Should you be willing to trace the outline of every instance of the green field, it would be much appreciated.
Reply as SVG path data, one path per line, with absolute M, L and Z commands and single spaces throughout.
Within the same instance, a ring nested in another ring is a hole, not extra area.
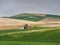
M 37 29 L 25 30 L 18 30 L 20 29 L 16 30 L 0 30 L 0 45 L 60 45 L 60 28 L 37 28 L 39 29 L 35 28 Z
M 14 41 L 0 41 L 0 45 L 60 45 L 59 43 L 55 43 L 43 42 L 26 42 Z M 4 43 L 3 44 L 3 42 L 4 42 Z

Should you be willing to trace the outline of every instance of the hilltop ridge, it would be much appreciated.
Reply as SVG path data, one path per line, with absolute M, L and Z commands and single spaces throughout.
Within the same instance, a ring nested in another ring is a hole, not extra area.
M 18 14 L 10 17 L 8 18 L 19 19 L 23 20 L 36 21 L 40 21 L 47 18 L 48 20 L 49 18 L 52 19 L 60 20 L 60 16 L 56 15 L 46 14 L 40 14 L 28 13 L 21 13 L 23 14 Z

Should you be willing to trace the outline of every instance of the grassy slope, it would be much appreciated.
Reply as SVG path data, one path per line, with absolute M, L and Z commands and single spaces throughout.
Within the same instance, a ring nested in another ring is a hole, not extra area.
M 60 18 L 60 16 L 48 14 L 46 14 L 46 17 L 55 18 Z
M 60 18 L 60 16 L 48 14 L 44 14 L 47 16 L 42 16 L 44 15 L 40 16 L 36 14 L 24 13 L 23 14 L 19 14 L 11 17 L 9 18 L 19 19 L 26 20 L 35 21 L 39 21 L 47 17 L 50 18 Z
M 0 45 L 8 45 L 8 44 L 10 45 L 11 44 L 11 45 L 14 45 L 14 44 L 17 45 L 18 44 L 18 45 L 29 45 L 30 44 L 30 45 L 60 45 L 60 29 L 50 29 L 49 27 L 48 30 L 51 30 L 51 31 L 44 31 L 44 32 L 39 31 L 37 32 L 35 31 L 35 32 L 31 32 L 32 30 L 29 30 L 27 31 L 26 29 L 24 32 L 23 30 L 9 30 L 9 31 L 0 31 L 1 33 L 0 33 Z M 38 29 L 38 30 L 45 30 L 45 29 Z M 47 29 L 46 29 L 47 30 Z M 2 41 L 2 42 L 1 42 Z
M 39 16 L 35 14 L 23 13 L 25 14 L 19 14 L 15 16 L 10 17 L 10 18 L 19 19 L 25 20 L 36 21 L 42 20 L 42 19 L 46 17 L 40 16 Z
M 45 42 L 25 42 L 13 41 L 0 41 L 0 45 L 60 45 L 59 43 L 51 43 L 47 42 L 49 43 Z M 4 43 L 3 44 L 3 42 L 4 42 Z

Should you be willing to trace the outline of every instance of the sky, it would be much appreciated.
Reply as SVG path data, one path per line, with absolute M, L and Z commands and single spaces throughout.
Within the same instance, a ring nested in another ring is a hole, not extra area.
M 11 16 L 22 13 L 38 13 L 49 14 L 53 14 L 60 15 L 60 0 L 0 0 L 0 17 L 9 16 Z

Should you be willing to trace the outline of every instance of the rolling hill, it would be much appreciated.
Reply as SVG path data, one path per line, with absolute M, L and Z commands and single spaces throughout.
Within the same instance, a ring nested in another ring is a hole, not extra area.
M 60 16 L 56 15 L 46 14 L 39 14 L 27 13 L 21 13 L 23 14 L 14 15 L 16 16 L 12 16 L 9 18 L 18 19 L 24 20 L 35 21 L 40 21 L 48 17 L 49 18 L 53 19 L 57 19 L 58 20 L 59 19 L 60 21 Z
M 0 31 L 0 45 L 4 45 L 8 44 L 9 45 L 14 45 L 12 44 L 16 45 L 18 44 L 18 45 L 22 44 L 20 45 L 60 45 L 60 28 L 45 28 L 45 29 L 31 30 L 7 30 L 9 31 L 5 30 Z
M 8 17 L 0 18 L 0 30 L 3 29 L 10 29 L 10 28 L 15 29 L 20 27 L 24 25 L 25 24 L 29 24 L 33 26 L 38 25 L 38 26 L 49 27 L 60 27 L 60 16 L 47 14 L 39 14 L 27 13 L 22 13 L 24 14 L 19 14 L 14 16 Z M 5 28 L 3 28 L 3 27 L 4 27 Z M 7 28 L 7 27 L 8 27 L 8 28 Z
M 22 13 L 24 14 L 20 14 L 10 17 L 11 18 L 24 20 L 37 22 L 38 25 L 41 24 L 39 25 L 43 24 L 43 26 L 54 27 L 60 27 L 60 16 L 58 15 L 46 14 L 39 14 L 27 13 Z
M 55 15 L 51 15 L 41 14 L 30 14 L 24 13 L 26 14 L 19 14 L 11 17 L 5 18 L 0 18 L 0 45 L 60 45 L 60 17 Z M 31 26 L 37 26 L 35 27 L 34 27 L 30 30 L 26 30 L 22 29 L 24 30 L 19 29 L 21 25 L 22 26 L 23 26 L 27 23 L 27 24 L 31 24 Z M 41 26 L 41 27 L 40 28 L 40 26 Z M 52 27 L 53 27 L 53 28 L 52 29 Z
M 0 30 L 4 30 L 5 28 L 5 30 L 10 29 L 19 29 L 20 27 L 26 25 L 24 24 L 29 24 L 33 25 L 38 24 L 36 22 L 24 20 L 13 19 L 9 18 L 0 18 Z
M 43 15 L 41 16 L 34 14 L 26 13 L 22 13 L 24 14 L 20 14 L 10 17 L 11 18 L 24 20 L 34 21 L 38 21 L 43 19 L 44 18 L 45 18 Z

